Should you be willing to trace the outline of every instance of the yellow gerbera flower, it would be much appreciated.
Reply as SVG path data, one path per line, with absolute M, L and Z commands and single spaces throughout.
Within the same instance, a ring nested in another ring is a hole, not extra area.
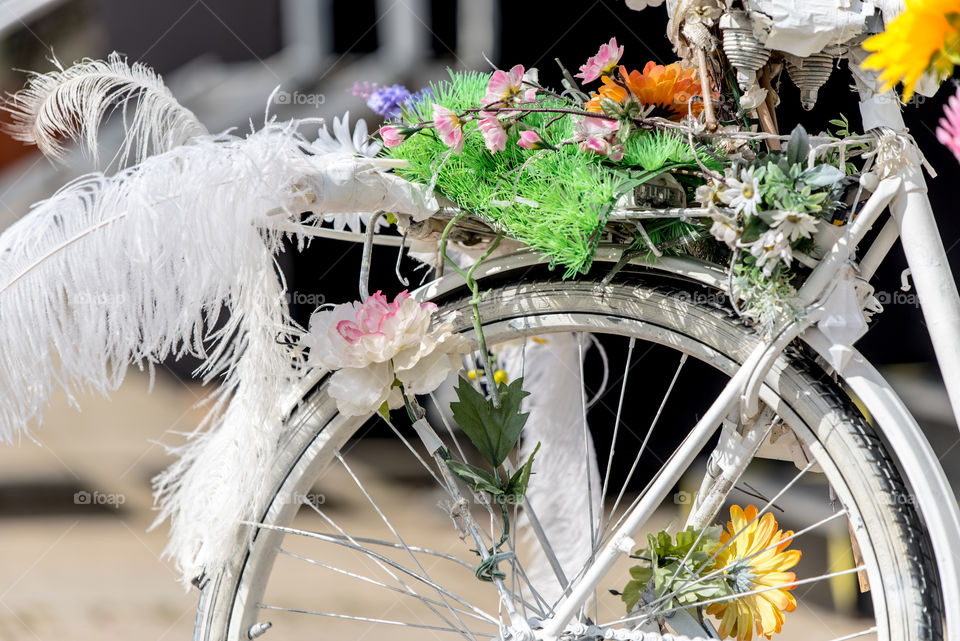
M 779 530 L 775 518 L 768 512 L 755 521 L 759 510 L 751 504 L 744 510 L 735 505 L 730 508 L 731 519 L 719 540 L 713 569 L 723 569 L 722 577 L 733 590 L 739 593 L 767 589 L 761 593 L 737 597 L 727 601 L 709 604 L 707 613 L 720 619 L 719 635 L 735 637 L 740 641 L 751 641 L 754 627 L 757 634 L 769 638 L 780 631 L 784 620 L 783 611 L 793 611 L 796 606 L 796 599 L 789 591 L 794 589 L 795 573 L 786 571 L 794 566 L 802 556 L 799 550 L 786 550 L 791 541 L 783 541 L 794 533 Z
M 873 52 L 862 65 L 866 69 L 881 71 L 880 78 L 884 83 L 884 89 L 889 90 L 899 82 L 904 83 L 903 102 L 909 101 L 921 76 L 930 68 L 942 79 L 949 76 L 955 63 L 960 62 L 960 0 L 906 0 L 906 10 L 888 24 L 885 31 L 866 40 L 863 45 L 866 50 Z

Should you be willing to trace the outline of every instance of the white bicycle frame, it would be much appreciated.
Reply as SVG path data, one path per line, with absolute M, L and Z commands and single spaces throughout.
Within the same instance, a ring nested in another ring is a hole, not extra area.
M 952 277 L 918 163 L 883 181 L 844 234 L 808 278 L 798 294 L 808 309 L 813 309 L 828 296 L 849 264 L 854 249 L 889 205 L 896 227 L 889 225 L 866 252 L 864 275 L 868 279 L 894 242 L 899 231 L 955 415 L 960 425 L 960 297 Z M 841 376 L 869 409 L 879 431 L 898 457 L 930 536 L 940 576 L 948 639 L 960 639 L 960 561 L 954 552 L 960 548 L 960 509 L 935 453 L 902 400 L 866 359 L 855 350 Z M 559 606 L 536 637 L 552 641 L 562 634 L 621 554 L 628 554 L 636 547 L 632 539 L 714 433 L 730 410 L 740 403 L 746 418 L 757 414 L 759 389 L 771 365 L 786 345 L 798 337 L 827 360 L 832 343 L 813 325 L 816 316 L 810 316 L 768 341 L 760 343 L 691 432 L 622 525 Z M 727 290 L 727 272 L 692 258 L 664 257 L 651 264 L 639 259 L 632 261 L 659 270 L 671 272 L 720 290 Z M 478 271 L 477 278 L 542 262 L 536 254 L 524 252 L 483 264 Z M 429 284 L 419 293 L 430 299 L 459 285 L 459 276 L 451 275 Z M 601 247 L 595 259 L 616 262 L 622 250 Z M 886 124 L 902 132 L 902 120 Z

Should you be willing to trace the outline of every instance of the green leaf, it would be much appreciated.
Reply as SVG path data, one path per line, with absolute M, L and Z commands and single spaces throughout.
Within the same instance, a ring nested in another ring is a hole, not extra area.
M 530 413 L 519 413 L 523 398 L 529 394 L 522 389 L 523 378 L 519 378 L 508 384 L 500 384 L 498 388 L 501 400 L 501 408 L 494 408 L 493 403 L 474 388 L 469 381 L 461 377 L 456 392 L 459 400 L 451 403 L 451 409 L 455 420 L 487 462 L 495 469 L 501 465 L 516 444 Z
M 377 411 L 382 417 L 388 421 L 390 420 L 390 411 L 389 406 L 386 400 L 378 409 Z
M 753 216 L 746 218 L 742 235 L 742 243 L 750 243 L 760 238 L 760 237 L 768 228 L 767 224 L 758 216 Z
M 472 487 L 473 491 L 482 491 L 494 495 L 504 494 L 498 481 L 493 475 L 479 467 L 453 460 L 447 460 L 446 464 L 456 476 Z
M 844 177 L 843 171 L 831 165 L 821 164 L 807 170 L 801 174 L 800 178 L 803 182 L 812 187 L 825 187 L 834 185 Z
M 805 130 L 801 125 L 797 125 L 792 132 L 787 147 L 787 159 L 790 164 L 799 164 L 805 161 L 809 151 L 809 139 Z
M 531 473 L 532 464 L 535 456 L 540 448 L 541 444 L 539 441 L 534 450 L 526 461 L 513 475 L 509 481 L 505 491 L 509 501 L 522 504 Z

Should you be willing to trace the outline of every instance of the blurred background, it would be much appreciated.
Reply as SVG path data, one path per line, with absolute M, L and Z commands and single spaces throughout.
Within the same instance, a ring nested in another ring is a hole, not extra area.
M 573 3 L 478 0 L 164 0 L 0 0 L 0 89 L 10 93 L 23 86 L 25 71 L 50 71 L 52 55 L 66 65 L 83 57 L 98 58 L 116 50 L 159 71 L 175 95 L 213 131 L 259 125 L 266 109 L 278 118 L 352 116 L 365 118 L 374 130 L 378 119 L 351 90 L 355 83 L 402 84 L 412 91 L 444 76 L 447 67 L 483 69 L 520 63 L 539 69 L 542 84 L 559 87 L 558 57 L 573 70 L 613 35 L 626 47 L 624 62 L 631 68 L 675 59 L 664 35 L 666 17 L 662 7 L 633 13 L 619 0 L 598 0 Z M 0 639 L 145 639 L 189 639 L 197 594 L 178 585 L 174 571 L 160 559 L 166 526 L 146 532 L 153 517 L 149 479 L 170 462 L 161 443 L 179 442 L 168 433 L 192 430 L 204 410 L 195 406 L 206 392 L 190 377 L 191 363 L 167 363 L 148 396 L 148 378 L 133 373 L 114 399 L 79 398 L 81 412 L 59 397 L 42 425 L 20 444 L 0 450 Z M 858 346 L 883 369 L 922 423 L 957 488 L 960 475 L 958 437 L 915 298 L 898 294 L 905 264 L 897 249 L 878 275 L 875 285 L 891 302 Z M 302 323 L 319 300 L 336 303 L 355 298 L 360 248 L 352 243 L 315 242 L 307 253 L 284 256 L 293 310 Z M 70 153 L 64 166 L 56 166 L 4 134 L 0 136 L 0 228 L 15 222 L 34 203 L 93 167 L 78 153 Z M 952 85 L 948 82 L 934 99 L 918 100 L 905 109 L 908 126 L 940 176 L 930 182 L 932 199 L 955 271 L 959 263 L 960 225 L 950 188 L 959 175 L 955 160 L 937 144 L 933 132 Z M 823 90 L 815 111 L 802 113 L 796 88 L 784 81 L 780 121 L 786 130 L 802 118 L 807 130 L 820 131 L 840 111 L 858 128 L 859 115 L 843 62 Z M 382 250 L 374 258 L 373 288 L 393 293 L 402 289 L 393 274 L 394 250 Z M 120 138 L 115 120 L 103 130 L 107 144 Z

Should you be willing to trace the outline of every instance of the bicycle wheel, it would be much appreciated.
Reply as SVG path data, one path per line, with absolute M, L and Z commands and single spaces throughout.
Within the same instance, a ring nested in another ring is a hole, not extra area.
M 363 420 L 339 416 L 321 381 L 311 389 L 289 419 L 281 456 L 269 473 L 272 493 L 250 549 L 229 571 L 209 578 L 198 610 L 196 639 L 361 637 L 370 632 L 400 637 L 498 638 L 508 631 L 496 590 L 473 576 L 479 558 L 457 533 L 424 450 L 411 433 L 392 440 L 364 438 L 381 418 Z M 796 568 L 796 611 L 786 613 L 781 639 L 844 639 L 858 637 L 905 640 L 942 638 L 942 620 L 936 570 L 921 520 L 888 452 L 851 401 L 811 358 L 794 348 L 782 355 L 766 380 L 760 399 L 777 418 L 778 443 L 794 440 L 789 461 L 756 457 L 726 497 L 726 505 L 754 502 L 797 533 L 790 543 L 805 553 Z M 716 292 L 650 272 L 621 273 L 609 285 L 590 280 L 560 281 L 545 271 L 527 273 L 522 283 L 486 281 L 481 313 L 489 345 L 534 346 L 566 332 L 585 351 L 591 336 L 601 337 L 610 367 L 598 368 L 595 355 L 577 359 L 585 389 L 574 438 L 584 439 L 586 422 L 591 425 L 604 497 L 588 539 L 600 548 L 625 507 L 660 470 L 686 432 L 756 342 L 756 334 L 714 300 Z M 569 638 L 655 638 L 661 633 L 689 634 L 663 610 L 630 619 L 618 593 L 630 579 L 629 567 L 639 562 L 624 555 L 581 611 L 582 626 Z M 515 609 L 536 622 L 553 610 L 548 588 L 531 580 L 535 554 L 526 548 L 514 531 L 507 547 L 515 554 L 501 565 Z M 682 529 L 687 492 L 701 483 L 707 468 L 705 455 L 719 445 L 716 435 L 685 475 L 676 494 L 665 501 L 635 538 L 643 548 L 647 533 Z M 468 298 L 462 291 L 439 300 L 441 317 L 453 318 L 458 332 L 471 333 Z M 470 458 L 470 447 L 433 412 L 431 421 L 452 450 Z M 582 514 L 565 514 L 562 508 L 536 511 L 554 523 L 583 522 Z M 555 487 L 558 496 L 590 491 L 581 477 Z M 727 597 L 684 604 L 689 609 L 715 613 Z M 472 506 L 494 538 L 500 527 L 483 505 Z M 609 370 L 611 385 L 590 377 Z M 752 636 L 740 626 L 740 639 Z

